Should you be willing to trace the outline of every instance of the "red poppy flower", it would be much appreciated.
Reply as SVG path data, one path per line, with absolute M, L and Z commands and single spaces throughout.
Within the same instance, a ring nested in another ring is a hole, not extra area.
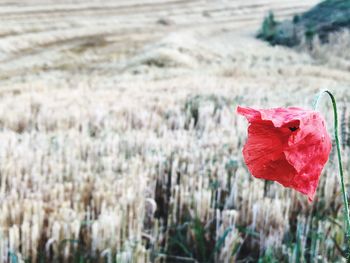
M 294 107 L 259 110 L 242 107 L 238 107 L 237 112 L 246 117 L 250 124 L 248 128 L 248 138 L 243 150 L 243 154 L 246 165 L 253 176 L 264 179 L 276 181 L 286 187 L 292 188 L 308 196 L 309 200 L 312 201 L 318 184 L 320 175 L 323 168 L 328 159 L 331 148 L 331 139 L 326 129 L 323 117 L 317 112 Z

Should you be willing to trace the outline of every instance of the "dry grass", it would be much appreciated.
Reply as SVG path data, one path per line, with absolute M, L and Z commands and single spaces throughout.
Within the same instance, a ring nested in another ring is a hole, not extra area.
M 350 60 L 349 55 L 345 52 L 350 46 L 350 33 L 348 30 L 344 30 L 331 35 L 327 44 L 321 45 L 319 40 L 316 36 L 313 40 L 311 44 L 307 44 L 305 39 L 298 49 L 305 51 L 306 50 L 320 63 L 327 63 L 330 67 L 335 68 L 341 69 L 348 72 L 350 69 Z
M 236 247 L 236 255 L 245 255 L 243 247 L 258 247 L 263 255 L 266 248 L 273 248 L 291 259 L 295 256 L 291 248 L 282 246 L 286 233 L 296 233 L 292 228 L 300 227 L 304 244 L 313 227 L 318 226 L 317 233 L 322 233 L 326 236 L 315 240 L 315 252 L 318 257 L 335 258 L 339 254 L 330 240 L 336 236 L 341 244 L 342 230 L 330 220 L 341 220 L 340 198 L 335 165 L 332 158 L 324 172 L 316 201 L 312 205 L 307 203 L 306 198 L 276 184 L 267 184 L 262 181 L 251 178 L 242 162 L 240 150 L 244 141 L 246 123 L 233 112 L 237 104 L 251 104 L 253 99 L 263 106 L 270 104 L 263 87 L 257 94 L 255 86 L 243 89 L 230 78 L 221 79 L 209 78 L 200 85 L 192 81 L 173 80 L 176 85 L 170 93 L 163 83 L 150 84 L 134 87 L 130 86 L 125 90 L 88 90 L 30 91 L 19 94 L 3 96 L 1 103 L 1 189 L 1 223 L 2 229 L 1 252 L 4 259 L 10 251 L 20 258 L 36 260 L 39 252 L 45 252 L 47 258 L 67 257 L 68 262 L 72 262 L 76 248 L 81 245 L 89 257 L 101 258 L 109 253 L 115 258 L 129 256 L 140 263 L 161 256 L 163 246 L 173 249 L 174 253 L 203 260 L 210 260 L 211 255 L 201 255 L 198 248 L 191 248 L 191 243 L 187 243 L 188 250 L 198 254 L 187 255 L 171 242 L 177 227 L 186 224 L 191 224 L 197 217 L 205 232 L 210 230 L 211 236 L 202 235 L 216 245 L 224 235 L 221 247 L 214 255 L 217 260 L 232 260 L 231 250 Z M 349 166 L 347 155 L 350 149 L 346 145 L 344 154 L 347 171 Z M 245 91 L 249 94 L 255 92 L 254 98 L 236 96 Z M 294 103 L 302 98 L 299 94 L 290 102 Z M 184 234 L 184 239 L 199 239 Z M 245 232 L 249 230 L 257 234 L 252 236 Z M 192 90 L 196 90 L 197 97 L 191 96 Z M 312 92 L 308 92 L 311 101 Z

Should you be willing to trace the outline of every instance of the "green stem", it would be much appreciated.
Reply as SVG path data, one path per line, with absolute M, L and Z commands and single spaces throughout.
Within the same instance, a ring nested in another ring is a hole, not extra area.
M 345 187 L 343 169 L 341 155 L 339 139 L 338 132 L 338 118 L 337 107 L 335 98 L 331 92 L 327 90 L 324 90 L 319 93 L 314 103 L 314 109 L 316 110 L 317 105 L 322 95 L 322 94 L 327 93 L 330 97 L 332 102 L 334 117 L 334 133 L 336 144 L 337 153 L 338 159 L 339 172 L 341 185 L 341 189 L 343 197 L 344 206 L 344 215 L 346 223 L 346 229 L 347 247 L 349 250 L 350 240 L 350 223 L 349 208 L 348 203 L 347 192 Z M 350 262 L 349 254 L 347 252 L 347 262 Z

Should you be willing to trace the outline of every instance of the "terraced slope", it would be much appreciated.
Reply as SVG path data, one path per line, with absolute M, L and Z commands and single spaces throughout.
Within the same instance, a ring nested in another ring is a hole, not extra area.
M 205 1 L 201 0 L 191 1 L 112 1 L 105 1 L 59 1 L 8 1 L 0 3 L 0 81 L 19 76 L 23 79 L 44 72 L 48 74 L 54 71 L 67 71 L 78 72 L 86 70 L 90 72 L 97 70 L 103 65 L 107 67 L 112 67 L 111 71 L 120 73 L 123 63 L 139 50 L 146 44 L 153 43 L 172 32 L 195 32 L 202 35 L 202 41 L 223 31 L 237 31 L 256 30 L 263 18 L 269 10 L 274 10 L 281 17 L 289 16 L 297 12 L 303 11 L 318 1 L 279 1 L 275 0 L 263 1 Z

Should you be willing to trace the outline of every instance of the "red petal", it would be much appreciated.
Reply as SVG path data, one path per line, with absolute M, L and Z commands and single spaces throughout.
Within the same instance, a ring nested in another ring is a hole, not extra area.
M 256 121 L 261 120 L 261 115 L 259 111 L 248 107 L 244 107 L 238 106 L 237 109 L 237 113 L 238 113 L 246 117 L 249 122 L 253 122 Z
M 279 108 L 263 110 L 258 110 L 250 108 L 238 107 L 237 112 L 246 117 L 251 124 L 248 129 L 248 139 L 243 151 L 245 161 L 249 169 L 253 176 L 264 179 L 277 181 L 287 187 L 291 187 L 300 192 L 307 195 L 310 201 L 313 199 L 318 183 L 321 172 L 328 158 L 331 148 L 331 140 L 328 134 L 322 117 L 316 112 L 293 107 L 287 108 Z
M 312 200 L 318 184 L 319 178 L 323 168 L 327 161 L 331 150 L 331 140 L 326 129 L 323 118 L 316 112 L 311 112 L 301 120 L 300 129 L 289 138 L 288 145 L 284 151 L 286 155 L 286 158 L 291 165 L 296 169 L 298 173 L 293 180 L 293 184 L 295 189 L 309 196 L 309 200 Z
M 262 123 L 251 123 L 248 129 L 248 139 L 246 145 L 244 146 L 243 153 L 245 161 L 249 169 L 253 176 L 270 180 L 275 180 L 287 186 L 293 177 L 294 169 L 287 161 L 283 152 L 284 147 L 289 137 L 273 126 L 271 122 L 266 121 Z
M 306 115 L 308 111 L 305 110 L 300 108 L 294 107 L 290 107 L 288 108 L 277 108 L 264 110 L 260 110 L 262 120 L 268 120 L 272 121 L 275 127 L 281 127 L 291 122 L 297 121 L 301 119 Z

